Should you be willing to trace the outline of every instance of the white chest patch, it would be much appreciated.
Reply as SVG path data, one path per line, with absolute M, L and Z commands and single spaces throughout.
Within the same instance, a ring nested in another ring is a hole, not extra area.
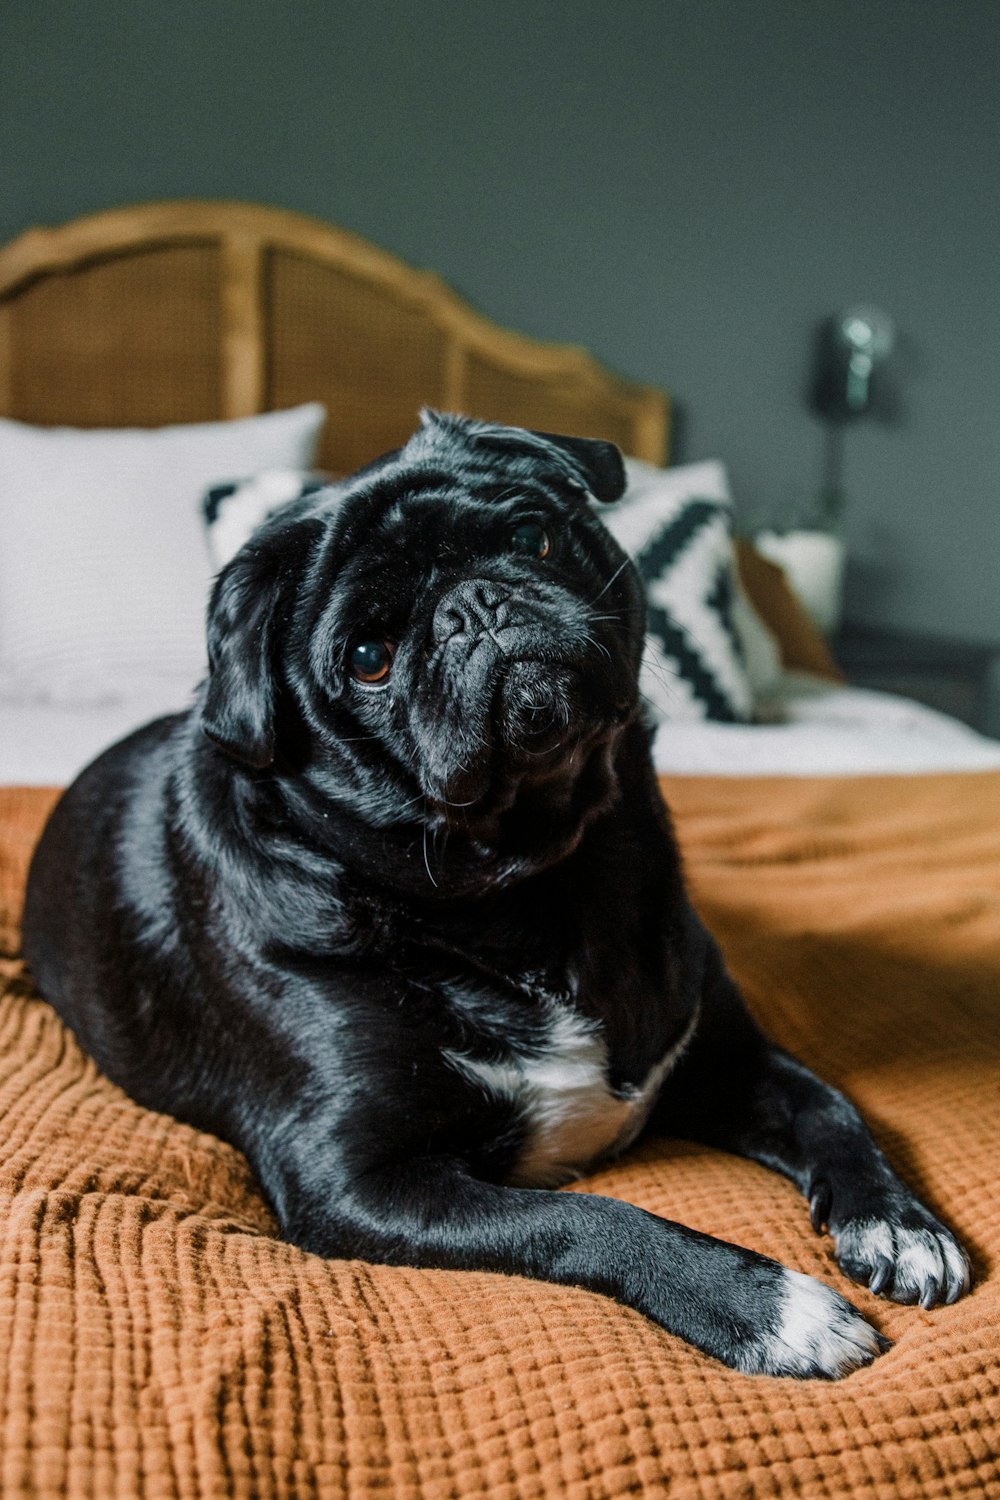
M 484 1061 L 464 1053 L 446 1051 L 447 1060 L 468 1078 L 491 1093 L 516 1104 L 529 1130 L 525 1146 L 507 1179 L 513 1186 L 554 1187 L 584 1173 L 589 1167 L 626 1149 L 644 1127 L 661 1086 L 690 1040 L 698 1020 L 696 1011 L 682 1036 L 651 1069 L 642 1083 L 618 1094 L 609 1089 L 607 1048 L 596 1024 L 556 1000 L 547 1003 L 547 1030 L 542 1044 L 529 1051 L 510 1051 L 500 1060 Z

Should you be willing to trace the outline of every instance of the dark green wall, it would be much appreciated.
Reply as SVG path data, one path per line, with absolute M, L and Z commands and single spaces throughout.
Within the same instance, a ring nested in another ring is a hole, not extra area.
M 1000 642 L 1000 423 L 1000 3 L 992 0 L 363 0 L 0 0 L 0 237 L 105 206 L 177 195 L 238 197 L 292 207 L 344 224 L 416 263 L 432 266 L 491 317 L 539 336 L 579 341 L 626 374 L 671 388 L 683 408 L 679 459 L 719 455 L 728 461 L 743 515 L 774 513 L 813 491 L 819 478 L 820 431 L 802 402 L 811 327 L 823 316 L 857 299 L 884 305 L 904 331 L 896 372 L 902 406 L 896 426 L 863 425 L 850 435 L 846 457 L 853 617 Z

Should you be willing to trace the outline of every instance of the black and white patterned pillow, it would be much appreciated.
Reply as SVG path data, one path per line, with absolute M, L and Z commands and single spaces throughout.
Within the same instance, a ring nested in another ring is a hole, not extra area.
M 328 485 L 329 479 L 312 471 L 289 469 L 266 470 L 248 479 L 220 483 L 207 490 L 202 499 L 202 510 L 209 553 L 217 571 L 230 560 L 258 526 L 284 506 L 301 497 L 315 493 Z
M 648 610 L 646 646 L 639 685 L 655 721 L 710 720 L 743 724 L 752 718 L 753 695 L 733 617 L 736 594 L 731 527 L 731 505 L 724 465 L 713 461 L 663 470 L 630 458 L 626 463 L 629 483 L 620 504 L 600 510 L 601 518 L 636 563 L 646 586 Z

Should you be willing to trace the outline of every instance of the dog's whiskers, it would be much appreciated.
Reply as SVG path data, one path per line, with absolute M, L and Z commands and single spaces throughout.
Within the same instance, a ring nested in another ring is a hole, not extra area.
M 425 822 L 423 829 L 422 844 L 423 860 L 428 877 L 435 888 L 438 888 L 438 883 L 432 873 L 428 856 L 427 841 L 427 826 Z
M 511 496 L 519 493 L 523 493 L 524 489 L 524 484 L 515 484 L 493 496 L 493 503 L 495 504 Z
M 603 654 L 610 663 L 612 660 L 611 653 L 605 645 L 596 639 L 589 631 L 585 636 L 586 642 L 593 646 Z
M 616 571 L 608 580 L 597 594 L 588 603 L 592 606 L 607 591 L 625 569 L 630 565 L 631 559 L 626 558 Z

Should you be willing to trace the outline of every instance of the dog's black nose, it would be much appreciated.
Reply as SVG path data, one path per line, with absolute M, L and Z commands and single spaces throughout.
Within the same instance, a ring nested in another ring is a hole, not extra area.
M 505 605 L 512 595 L 510 590 L 490 580 L 476 579 L 463 582 L 447 593 L 439 602 L 434 613 L 432 629 L 435 644 L 439 644 L 457 634 L 478 635 L 485 630 L 505 624 Z

